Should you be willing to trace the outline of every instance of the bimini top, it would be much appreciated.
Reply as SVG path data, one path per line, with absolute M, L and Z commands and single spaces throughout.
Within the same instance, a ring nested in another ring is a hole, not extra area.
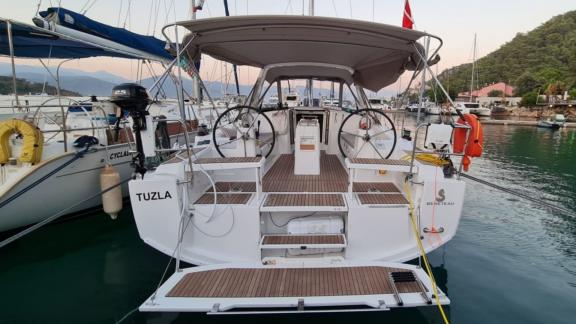
M 415 70 L 420 60 L 417 50 L 423 53 L 422 46 L 415 42 L 427 33 L 392 26 L 362 21 L 336 18 L 303 16 L 235 16 L 233 17 L 222 17 L 180 22 L 175 24 L 189 29 L 192 33 L 186 36 L 182 44 L 186 45 L 192 39 L 187 51 L 189 58 L 197 62 L 200 53 L 207 54 L 217 59 L 240 65 L 262 67 L 272 64 L 302 62 L 334 64 L 351 68 L 353 72 L 353 82 L 365 88 L 376 91 L 394 82 L 406 70 Z

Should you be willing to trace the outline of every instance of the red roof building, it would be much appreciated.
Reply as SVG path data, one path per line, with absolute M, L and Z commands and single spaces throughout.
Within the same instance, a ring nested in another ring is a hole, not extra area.
M 499 82 L 485 87 L 481 89 L 472 91 L 472 96 L 477 98 L 480 97 L 487 97 L 490 92 L 495 90 L 503 92 L 508 98 L 514 95 L 515 87 L 508 85 L 503 82 Z M 469 97 L 470 95 L 468 91 L 466 92 L 462 92 L 458 94 L 458 97 Z

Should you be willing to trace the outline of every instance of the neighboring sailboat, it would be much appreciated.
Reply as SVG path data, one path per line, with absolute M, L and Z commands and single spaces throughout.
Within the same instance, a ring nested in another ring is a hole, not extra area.
M 475 78 L 477 73 L 476 66 L 477 42 L 477 37 L 474 33 L 473 53 L 472 68 L 470 84 L 469 97 L 469 102 L 457 102 L 457 106 L 456 108 L 460 109 L 465 113 L 469 113 L 474 114 L 478 116 L 484 116 L 482 117 L 490 116 L 490 109 L 482 106 L 474 100 L 475 81 L 478 82 Z M 453 109 L 452 114 L 454 115 L 456 114 Z
M 38 104 L 25 104 L 19 96 L 14 82 L 15 101 L 13 106 L 1 107 L 5 111 L 15 112 L 12 119 L 0 121 L 0 210 L 0 232 L 42 221 L 50 217 L 73 213 L 100 205 L 102 200 L 98 194 L 103 188 L 99 185 L 101 171 L 113 166 L 122 180 L 130 179 L 132 172 L 133 137 L 129 121 L 122 120 L 116 106 L 108 101 L 91 100 L 77 101 L 58 96 Z M 151 37 L 138 35 L 93 21 L 84 16 L 62 8 L 50 8 L 34 20 L 39 27 L 9 20 L 0 20 L 0 55 L 10 56 L 14 65 L 14 58 L 61 59 L 75 59 L 97 56 L 102 56 L 167 61 L 172 57 L 165 49 L 165 43 Z M 181 114 L 175 114 L 177 125 L 168 120 L 164 129 L 165 141 L 169 147 L 171 136 L 182 133 L 183 129 L 180 125 Z M 162 112 L 170 104 L 154 104 L 152 109 Z M 124 196 L 128 189 L 124 184 Z

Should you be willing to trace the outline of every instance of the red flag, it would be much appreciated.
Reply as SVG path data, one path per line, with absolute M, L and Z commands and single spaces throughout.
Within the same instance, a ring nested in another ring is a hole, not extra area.
M 414 20 L 413 19 L 409 2 L 408 0 L 405 0 L 405 5 L 402 23 L 402 27 L 405 28 L 409 29 L 413 29 Z
M 203 9 L 203 7 L 205 0 L 200 0 L 192 9 L 193 12 L 196 12 Z

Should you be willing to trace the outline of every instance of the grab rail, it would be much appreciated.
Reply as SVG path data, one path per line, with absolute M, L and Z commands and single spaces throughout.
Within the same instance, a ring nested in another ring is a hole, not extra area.
M 423 123 L 418 125 L 415 132 L 413 143 L 413 147 L 411 155 L 410 168 L 409 174 L 411 178 L 413 176 L 414 160 L 415 162 L 416 153 L 431 153 L 427 151 L 418 150 L 417 145 L 418 135 L 420 130 L 424 127 L 429 127 L 432 123 Z M 466 140 L 464 146 L 465 147 L 467 146 L 470 134 L 471 127 L 467 125 L 457 124 L 450 125 L 455 129 L 459 128 L 466 129 Z M 464 153 L 457 153 L 443 152 L 443 156 L 464 156 Z M 462 170 L 463 166 L 463 160 L 461 160 L 458 170 L 458 179 L 460 178 L 460 174 Z

